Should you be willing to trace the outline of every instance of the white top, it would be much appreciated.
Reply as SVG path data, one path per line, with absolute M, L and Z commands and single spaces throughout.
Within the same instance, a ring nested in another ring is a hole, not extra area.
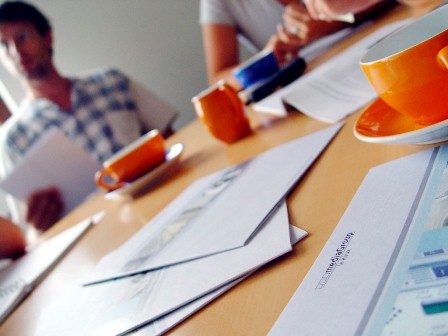
M 202 25 L 207 24 L 222 24 L 235 27 L 241 41 L 247 46 L 248 42 L 250 50 L 258 49 L 258 51 L 264 48 L 270 38 L 276 31 L 276 25 L 282 23 L 282 15 L 284 11 L 284 6 L 276 0 L 201 0 L 200 7 L 200 22 Z

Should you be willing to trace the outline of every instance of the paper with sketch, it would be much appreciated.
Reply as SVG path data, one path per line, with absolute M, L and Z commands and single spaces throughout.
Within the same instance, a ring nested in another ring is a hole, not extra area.
M 81 203 L 86 197 L 97 189 L 94 180 L 94 175 L 97 170 L 101 168 L 101 164 L 79 146 L 67 138 L 62 131 L 57 128 L 53 128 L 42 137 L 37 144 L 30 149 L 25 157 L 14 169 L 7 177 L 0 181 L 0 187 L 12 195 L 21 200 L 26 200 L 33 191 L 51 186 L 57 186 L 61 191 L 64 199 L 65 207 L 65 213 L 69 212 Z
M 397 29 L 410 22 L 409 20 L 404 20 L 383 27 L 378 30 L 318 67 L 312 71 L 304 75 L 286 87 L 261 101 L 254 106 L 255 111 L 268 112 L 281 116 L 286 114 L 285 103 L 290 105 L 299 111 L 311 117 L 324 122 L 334 123 L 343 119 L 363 106 L 378 95 L 375 92 L 364 75 L 359 65 L 359 61 L 371 45 Z
M 448 200 L 448 145 L 435 150 L 437 154 L 424 192 L 416 213 L 414 221 L 382 292 L 369 318 L 364 335 L 448 335 L 448 214 L 447 210 Z
M 46 241 L 41 242 L 32 250 L 5 268 L 0 271 L 0 322 L 19 304 L 40 281 L 47 273 L 50 269 L 64 254 L 86 231 L 91 225 L 101 220 L 105 213 L 101 212 L 90 218 Z
M 257 229 L 272 213 L 277 205 L 324 149 L 339 130 L 342 125 L 335 125 L 276 147 L 248 161 L 200 179 L 193 184 L 138 232 L 119 248 L 106 256 L 100 262 L 98 272 L 90 282 L 112 279 L 190 260 L 244 246 Z
M 34 336 L 60 336 L 58 335 L 71 336 L 96 335 L 93 333 L 89 333 L 88 329 L 83 327 L 86 321 L 91 321 L 92 315 L 91 309 L 80 309 L 80 303 L 84 304 L 86 288 L 81 287 L 77 287 L 70 292 L 63 295 L 64 298 L 45 307 L 40 315 Z M 186 305 L 160 318 L 146 324 L 137 330 L 126 333 L 126 335 L 137 336 L 152 336 L 161 335 L 189 317 L 215 299 L 227 291 L 246 278 L 248 276 L 244 276 Z
M 78 321 L 85 321 L 89 319 L 90 314 L 90 310 L 80 310 L 80 315 L 76 314 L 76 320 L 73 319 L 67 324 L 67 316 L 73 316 L 73 307 L 79 306 L 79 302 L 84 293 L 85 288 L 79 287 L 68 295 L 64 295 L 64 299 L 54 303 L 45 309 L 40 316 L 35 336 L 43 335 L 47 336 L 60 335 L 82 335 L 82 331 L 78 328 L 84 324 L 75 322 Z M 243 280 L 251 274 L 251 273 L 239 278 L 179 308 L 174 311 L 146 324 L 141 328 L 128 334 L 134 336 L 154 336 L 163 334 L 199 310 Z M 304 231 L 293 226 L 290 226 L 291 244 L 295 244 L 303 238 L 305 233 Z
M 86 287 L 83 294 L 72 306 L 71 315 L 76 320 L 68 321 L 64 319 L 58 328 L 68 328 L 69 334 L 54 329 L 54 335 L 97 335 L 113 335 L 138 328 L 172 311 L 211 293 L 253 271 L 262 265 L 291 250 L 291 237 L 286 203 L 282 201 L 282 205 L 269 222 L 265 223 L 258 234 L 245 246 L 241 248 L 165 268 L 152 272 L 92 286 Z M 295 240 L 303 238 L 307 233 L 295 227 Z M 48 330 L 43 330 L 42 335 L 52 335 Z M 72 329 L 69 324 L 76 326 Z
M 305 335 L 360 335 L 365 325 L 365 318 L 374 305 L 400 249 L 414 216 L 435 157 L 433 150 L 426 150 L 410 156 L 395 160 L 371 169 L 362 183 L 349 206 L 320 254 L 270 332 L 270 335 L 291 335 L 299 331 Z

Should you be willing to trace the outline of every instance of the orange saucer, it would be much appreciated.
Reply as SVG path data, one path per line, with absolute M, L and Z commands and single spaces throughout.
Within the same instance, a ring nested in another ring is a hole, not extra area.
M 425 144 L 436 143 L 448 140 L 448 120 L 442 121 L 432 125 L 426 126 L 418 124 L 408 117 L 399 113 L 384 102 L 381 98 L 377 98 L 364 110 L 354 126 L 353 130 L 355 137 L 362 141 L 373 143 L 418 144 Z

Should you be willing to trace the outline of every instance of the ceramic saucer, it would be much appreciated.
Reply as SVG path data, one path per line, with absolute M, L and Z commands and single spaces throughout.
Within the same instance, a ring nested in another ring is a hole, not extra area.
M 354 126 L 353 130 L 355 137 L 362 141 L 373 143 L 396 144 L 429 144 L 436 143 L 448 140 L 448 119 L 432 125 L 426 126 L 415 123 L 412 119 L 399 113 L 384 102 L 381 98 L 377 98 L 364 110 Z
M 154 183 L 172 170 L 175 167 L 179 161 L 184 148 L 184 144 L 178 143 L 171 146 L 166 152 L 166 160 L 161 164 L 136 180 L 118 189 L 108 193 L 106 195 L 107 198 L 112 198 L 124 196 L 128 195 L 131 196 L 135 195 L 145 187 L 152 183 Z

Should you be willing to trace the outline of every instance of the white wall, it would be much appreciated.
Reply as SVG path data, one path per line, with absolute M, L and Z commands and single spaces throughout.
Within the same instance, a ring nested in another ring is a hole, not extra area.
M 195 118 L 190 98 L 207 86 L 199 21 L 199 0 L 29 0 L 45 13 L 52 22 L 55 41 L 55 57 L 56 65 L 63 74 L 70 75 L 103 66 L 116 66 L 135 79 L 146 85 L 154 92 L 169 103 L 180 112 L 180 117 L 174 126 L 178 127 Z M 23 94 L 20 84 L 14 79 L 0 66 L 0 78 L 8 89 L 15 100 L 20 100 Z

